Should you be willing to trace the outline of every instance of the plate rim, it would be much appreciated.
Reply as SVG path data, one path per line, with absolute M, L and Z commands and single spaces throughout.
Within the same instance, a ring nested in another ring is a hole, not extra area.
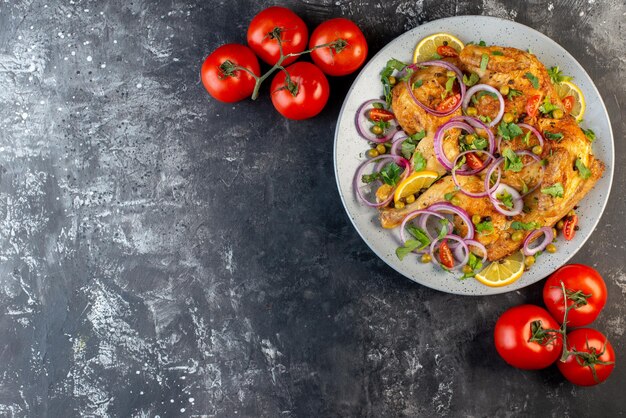
M 418 281 L 407 276 L 392 264 L 387 261 L 378 251 L 371 246 L 356 223 L 348 208 L 339 180 L 337 160 L 337 148 L 339 133 L 339 127 L 350 96 L 371 62 L 386 52 L 389 47 L 401 37 L 424 26 L 437 22 L 466 18 L 477 18 L 509 23 L 520 25 L 533 32 L 537 36 L 547 42 L 555 45 L 563 51 L 591 82 L 591 87 L 600 99 L 601 108 L 608 123 L 610 145 L 609 149 L 613 162 L 603 175 L 608 177 L 608 189 L 600 210 L 599 216 L 595 217 L 590 234 L 584 238 L 580 245 L 555 268 L 550 274 L 569 262 L 582 248 L 594 233 L 600 221 L 603 216 L 613 188 L 615 151 L 614 135 L 609 113 L 603 98 L 593 79 L 587 72 L 585 68 L 567 49 L 551 38 L 538 30 L 517 21 L 491 16 L 476 15 L 457 15 L 428 21 L 400 34 L 390 41 L 371 57 L 362 68 L 352 83 L 342 103 L 335 127 L 333 146 L 333 162 L 336 186 L 345 212 L 353 226 L 362 240 L 367 246 L 378 258 L 404 278 L 416 284 L 444 293 L 475 297 L 500 295 L 506 293 L 519 290 L 541 281 L 546 277 L 516 288 L 500 287 L 490 287 L 491 293 L 467 293 L 451 290 L 445 290 L 431 286 L 427 283 Z

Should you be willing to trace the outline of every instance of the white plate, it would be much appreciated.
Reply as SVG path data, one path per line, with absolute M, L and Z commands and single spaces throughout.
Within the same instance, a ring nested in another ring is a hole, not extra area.
M 413 281 L 444 292 L 472 295 L 488 295 L 512 291 L 539 281 L 567 262 L 583 245 L 593 232 L 607 203 L 613 177 L 614 159 L 613 137 L 608 114 L 599 92 L 584 69 L 565 49 L 541 33 L 522 24 L 497 18 L 480 16 L 460 16 L 433 21 L 408 31 L 391 42 L 370 60 L 357 77 L 348 93 L 339 116 L 335 134 L 334 159 L 336 180 L 344 206 L 355 228 L 372 250 L 391 267 Z M 369 99 L 380 97 L 382 90 L 378 75 L 391 57 L 406 62 L 411 62 L 414 48 L 417 42 L 424 37 L 437 32 L 446 32 L 456 35 L 464 42 L 484 40 L 487 44 L 515 47 L 524 50 L 530 49 L 547 67 L 558 65 L 565 74 L 572 76 L 585 95 L 587 106 L 583 127 L 593 129 L 597 136 L 593 148 L 596 156 L 606 164 L 606 172 L 594 188 L 579 204 L 578 212 L 580 229 L 573 240 L 566 243 L 561 239 L 558 243 L 558 251 L 554 254 L 544 253 L 533 267 L 512 285 L 496 288 L 488 287 L 473 279 L 458 281 L 458 276 L 443 271 L 430 264 L 424 265 L 419 262 L 418 256 L 406 256 L 402 262 L 395 256 L 395 250 L 399 244 L 398 230 L 386 230 L 380 227 L 376 210 L 360 204 L 355 196 L 352 185 L 353 176 L 367 149 L 367 142 L 358 135 L 354 123 L 354 116 L 360 104 Z

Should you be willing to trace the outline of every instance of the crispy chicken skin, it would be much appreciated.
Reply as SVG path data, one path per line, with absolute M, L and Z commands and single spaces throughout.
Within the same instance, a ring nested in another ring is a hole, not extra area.
M 529 98 L 535 96 L 539 96 L 539 102 L 543 102 L 544 98 L 549 97 L 551 102 L 562 109 L 562 104 L 545 67 L 533 54 L 514 48 L 494 46 L 484 47 L 476 45 L 468 45 L 461 51 L 460 58 L 462 70 L 469 73 L 474 72 L 480 77 L 480 83 L 487 84 L 499 89 L 505 85 L 520 92 L 520 95 L 512 95 L 505 100 L 505 111 L 519 117 L 526 117 L 526 105 Z M 499 101 L 488 95 L 484 95 L 475 105 L 479 114 L 495 117 L 499 108 Z M 481 70 L 480 65 L 483 54 L 489 56 L 486 70 Z M 527 74 L 530 74 L 537 78 L 538 86 L 536 89 Z M 533 124 L 533 118 L 527 118 L 526 122 Z M 494 52 L 501 55 L 493 55 Z
M 494 231 L 486 233 L 476 233 L 476 239 L 487 247 L 489 261 L 497 260 L 516 252 L 524 241 L 513 241 L 511 225 L 514 221 L 535 222 L 542 226 L 553 226 L 571 210 L 593 188 L 605 170 L 604 164 L 593 156 L 591 144 L 574 119 L 568 115 L 560 119 L 552 119 L 540 112 L 531 118 L 525 111 L 529 97 L 538 96 L 541 103 L 546 99 L 563 110 L 563 105 L 557 94 L 544 65 L 532 54 L 513 48 L 493 46 L 487 47 L 468 45 L 461 51 L 457 66 L 466 74 L 474 72 L 480 76 L 479 83 L 488 84 L 498 89 L 505 85 L 520 92 L 505 99 L 505 111 L 513 114 L 517 123 L 524 122 L 536 127 L 544 136 L 544 144 L 541 156 L 545 168 L 542 176 L 541 163 L 530 164 L 530 157 L 522 157 L 526 165 L 521 172 L 503 171 L 502 182 L 522 191 L 526 187 L 532 187 L 541 181 L 541 187 L 524 197 L 525 212 L 513 217 L 507 217 L 497 212 L 488 198 L 473 198 L 457 191 L 458 206 L 466 210 L 470 216 L 477 214 L 484 218 L 490 216 Z M 433 148 L 434 131 L 453 116 L 462 114 L 460 110 L 448 117 L 439 118 L 429 114 L 414 103 L 404 83 L 399 83 L 393 90 L 392 108 L 400 125 L 410 134 L 426 129 L 426 136 L 416 148 L 427 160 L 427 169 L 435 171 L 444 176 L 418 197 L 415 202 L 398 209 L 387 207 L 380 210 L 381 225 L 386 228 L 393 228 L 399 225 L 407 214 L 445 200 L 444 195 L 456 191 L 453 179 L 437 161 Z M 412 80 L 422 80 L 422 86 L 413 90 L 417 98 L 431 107 L 436 106 L 445 88 L 447 77 L 444 70 L 433 67 L 427 67 L 416 71 Z M 485 94 L 474 104 L 479 114 L 495 117 L 499 108 L 499 101 Z M 459 153 L 458 144 L 459 130 L 451 128 L 444 140 L 444 152 L 451 161 Z M 478 176 L 458 176 L 461 187 L 472 192 L 484 191 L 484 171 Z M 532 134 L 526 143 L 521 135 L 510 141 L 502 141 L 501 150 L 508 148 L 515 150 L 530 149 L 539 142 Z M 540 190 L 558 184 L 563 185 L 563 197 L 552 196 Z M 584 180 L 575 167 L 577 158 L 591 171 L 590 177 Z M 464 234 L 468 227 L 456 218 L 455 223 L 459 233 Z M 486 70 L 481 70 L 480 65 L 483 54 L 487 54 L 489 59 Z M 553 140 L 545 137 L 544 132 L 562 134 L 562 138 Z M 537 78 L 538 86 L 534 87 L 527 73 Z M 531 231 L 522 231 L 527 236 Z

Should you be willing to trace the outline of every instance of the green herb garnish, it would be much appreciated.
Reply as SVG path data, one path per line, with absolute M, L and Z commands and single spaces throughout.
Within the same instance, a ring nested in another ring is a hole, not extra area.
M 510 87 L 509 92 L 507 95 L 507 96 L 510 101 L 513 97 L 520 96 L 523 94 L 522 91 L 511 88 Z
M 504 169 L 509 170 L 515 172 L 520 172 L 523 168 L 523 163 L 520 157 L 510 148 L 507 148 L 501 153 L 504 158 Z
M 394 186 L 397 184 L 401 176 L 402 170 L 395 162 L 391 162 L 391 163 L 382 168 L 380 172 L 380 175 L 383 182 L 389 185 Z
M 531 73 L 529 72 L 528 71 L 525 75 L 525 76 L 531 83 L 535 89 L 538 89 L 539 87 L 539 82 L 538 78 Z
M 481 222 L 476 225 L 476 230 L 481 233 L 488 232 L 492 232 L 493 230 L 493 225 L 492 221 L 483 221 L 485 222 Z
M 541 228 L 541 226 L 538 222 L 534 222 L 524 223 L 522 222 L 516 221 L 511 224 L 511 228 L 517 230 L 523 230 L 528 231 L 537 229 Z
M 489 55 L 486 54 L 482 54 L 481 58 L 480 67 L 481 71 L 485 71 L 487 68 L 487 67 L 489 60 Z
M 479 77 L 478 74 L 472 72 L 468 78 L 467 75 L 463 75 L 463 82 L 466 86 L 470 87 L 474 85 L 479 81 Z
M 583 132 L 590 142 L 594 142 L 596 139 L 596 135 L 593 130 L 589 129 L 582 129 Z
M 501 193 L 497 195 L 497 199 L 506 207 L 510 209 L 514 208 L 513 207 L 513 199 L 512 195 L 507 191 L 505 190 Z
M 580 158 L 577 158 L 575 162 L 575 166 L 578 172 L 580 177 L 584 179 L 588 179 L 591 175 L 591 171 L 585 165 Z
M 384 69 L 380 72 L 381 78 L 381 82 L 383 85 L 383 90 L 387 105 L 390 106 L 391 104 L 391 91 L 392 87 L 389 81 L 389 77 L 393 74 L 394 71 L 402 71 L 406 66 L 406 64 L 394 58 L 388 60 L 386 65 Z
M 519 126 L 512 122 L 511 123 L 501 122 L 498 126 L 497 133 L 505 140 L 511 140 L 516 137 L 523 134 L 522 130 Z
M 545 194 L 549 195 L 553 197 L 563 197 L 564 191 L 562 184 L 559 182 L 560 183 L 556 183 L 551 186 L 541 189 L 541 192 Z
M 558 142 L 560 142 L 563 138 L 563 134 L 561 133 L 554 133 L 546 131 L 544 131 L 544 135 L 547 139 L 554 140 Z
M 544 114 L 548 114 L 559 108 L 557 105 L 551 103 L 549 96 L 546 96 L 543 103 L 538 109 Z
M 414 153 L 412 158 L 414 167 L 414 171 L 420 171 L 425 169 L 427 164 L 427 161 L 421 153 L 416 151 Z
M 563 75 L 558 66 L 554 66 L 556 67 L 551 67 L 548 71 L 548 75 L 549 75 L 552 82 L 552 83 L 557 84 L 564 81 L 569 81 L 573 79 L 573 77 Z
M 421 79 L 419 79 L 415 81 L 412 86 L 414 90 L 422 86 L 423 84 L 423 80 Z

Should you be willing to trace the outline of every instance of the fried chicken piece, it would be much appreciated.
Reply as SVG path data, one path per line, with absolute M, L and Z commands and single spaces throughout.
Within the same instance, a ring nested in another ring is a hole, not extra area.
M 533 54 L 509 47 L 468 45 L 461 52 L 459 57 L 462 69 L 467 72 L 475 72 L 480 78 L 480 83 L 489 85 L 499 89 L 504 86 L 508 86 L 511 92 L 514 88 L 515 93 L 510 93 L 505 101 L 505 111 L 510 113 L 516 117 L 526 116 L 526 107 L 528 100 L 538 95 L 537 103 L 541 105 L 546 97 L 554 104 L 563 110 L 563 106 L 551 81 L 546 68 Z M 499 101 L 489 95 L 485 95 L 473 105 L 477 108 L 478 114 L 495 118 L 499 109 Z M 485 71 L 481 69 L 481 62 L 485 55 L 488 60 Z M 535 118 L 525 117 L 527 122 L 533 124 Z M 532 82 L 536 77 L 537 88 Z

